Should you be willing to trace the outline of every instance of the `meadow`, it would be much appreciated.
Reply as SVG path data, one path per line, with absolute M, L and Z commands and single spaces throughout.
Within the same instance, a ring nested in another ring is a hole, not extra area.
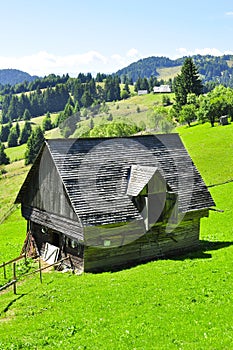
M 211 212 L 210 218 L 202 221 L 201 239 L 202 247 L 200 251 L 174 259 L 155 261 L 126 270 L 112 273 L 74 275 L 67 273 L 52 272 L 43 274 L 43 281 L 41 285 L 38 275 L 26 280 L 17 287 L 17 295 L 13 295 L 11 290 L 0 295 L 0 349 L 149 349 L 231 349 L 233 322 L 231 317 L 233 300 L 232 291 L 233 285 L 232 272 L 233 264 L 232 260 L 233 250 L 232 233 L 233 201 L 229 199 L 228 194 L 233 191 L 233 184 L 226 184 L 211 189 L 212 195 L 225 213 Z M 14 255 L 23 241 L 23 222 L 19 228 L 20 215 L 17 210 L 13 215 L 1 225 L 0 236 L 8 236 L 7 242 L 1 239 L 1 250 L 6 249 L 8 257 Z
M 128 269 L 112 273 L 74 275 L 52 271 L 43 274 L 43 284 L 37 275 L 20 282 L 17 287 L 17 296 L 10 289 L 0 294 L 0 350 L 29 349 L 123 349 L 147 350 L 156 349 L 208 350 L 231 349 L 233 341 L 233 322 L 232 318 L 233 262 L 233 184 L 232 153 L 233 143 L 232 139 L 233 125 L 212 127 L 207 123 L 203 125 L 195 125 L 190 128 L 183 126 L 177 129 L 192 158 L 208 185 L 217 185 L 209 188 L 220 212 L 211 211 L 209 217 L 201 220 L 201 250 L 177 258 L 155 261 Z M 18 207 L 11 216 L 0 225 L 0 263 L 19 255 L 25 236 L 26 226 Z M 15 175 L 14 191 L 18 192 L 22 179 Z M 8 175 L 20 168 L 12 163 Z M 0 180 L 1 191 L 6 185 L 7 177 Z M 15 194 L 13 192 L 6 201 L 12 203 Z

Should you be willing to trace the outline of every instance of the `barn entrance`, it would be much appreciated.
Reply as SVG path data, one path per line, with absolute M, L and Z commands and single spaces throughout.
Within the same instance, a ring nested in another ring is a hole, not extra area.
M 60 236 L 57 232 L 53 231 L 52 232 L 52 244 L 55 246 L 60 247 Z

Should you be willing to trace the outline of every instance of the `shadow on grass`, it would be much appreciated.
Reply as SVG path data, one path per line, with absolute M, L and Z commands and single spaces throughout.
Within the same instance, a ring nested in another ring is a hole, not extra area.
M 20 295 L 16 298 L 11 301 L 3 310 L 2 313 L 0 310 L 0 314 L 5 313 L 6 313 L 13 304 L 27 294 L 22 294 Z
M 195 259 L 208 259 L 212 257 L 212 255 L 209 251 L 222 249 L 230 246 L 233 245 L 233 242 L 223 242 L 217 241 L 211 242 L 213 241 L 200 240 L 200 244 L 198 248 L 194 251 L 185 253 L 179 256 L 174 256 L 169 258 L 172 260 L 176 260 Z

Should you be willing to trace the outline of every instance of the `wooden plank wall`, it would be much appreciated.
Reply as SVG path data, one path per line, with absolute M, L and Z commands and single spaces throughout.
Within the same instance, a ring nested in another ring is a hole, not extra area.
M 78 221 L 78 218 L 71 204 L 65 191 L 64 186 L 56 168 L 53 160 L 46 146 L 43 153 L 41 157 L 40 164 L 37 171 L 36 176 L 32 177 L 28 185 L 27 190 L 22 201 L 24 205 L 39 209 L 43 211 L 47 211 L 49 213 L 53 213 L 59 216 L 66 217 L 75 221 Z
M 196 250 L 199 245 L 200 218 L 197 217 L 193 219 L 182 221 L 174 230 L 170 235 L 165 232 L 165 226 L 158 225 L 157 227 L 154 227 L 153 231 L 149 232 L 138 239 L 129 244 L 113 248 L 102 247 L 102 248 L 87 246 L 84 251 L 84 271 L 93 272 L 113 270 L 121 267 L 128 266 L 155 259 L 180 255 L 188 251 Z

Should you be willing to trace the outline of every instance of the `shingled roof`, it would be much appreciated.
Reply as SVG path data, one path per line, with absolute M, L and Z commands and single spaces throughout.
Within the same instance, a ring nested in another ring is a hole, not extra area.
M 185 148 L 178 134 L 163 134 L 159 135 L 138 136 L 121 138 L 105 138 L 61 139 L 46 140 L 37 159 L 28 176 L 34 176 L 44 147 L 47 147 L 63 183 L 68 197 L 75 211 L 83 226 L 107 224 L 123 222 L 134 220 L 141 220 L 141 216 L 127 192 L 132 174 L 136 175 L 136 169 L 143 167 L 144 171 L 149 170 L 145 174 L 146 182 L 157 170 L 165 179 L 170 190 L 178 194 L 178 204 L 179 212 L 185 213 L 190 211 L 208 208 L 215 204 L 208 190 Z M 16 202 L 20 202 L 27 188 L 28 178 L 19 193 Z M 146 183 L 143 179 L 142 184 L 137 187 L 140 188 Z

